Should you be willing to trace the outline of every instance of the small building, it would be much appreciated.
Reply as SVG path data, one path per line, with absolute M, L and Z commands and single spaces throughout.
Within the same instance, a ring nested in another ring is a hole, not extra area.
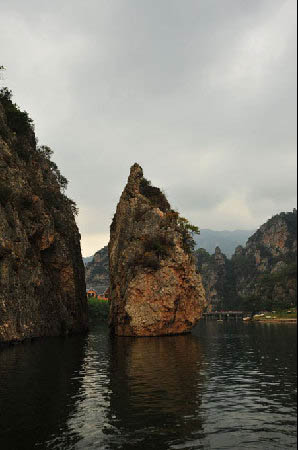
M 104 295 L 106 294 L 100 294 L 102 295 L 98 295 L 97 298 L 102 301 L 109 301 L 109 299 Z
M 95 298 L 97 297 L 97 293 L 94 289 L 90 289 L 88 290 L 87 291 L 87 296 L 88 298 L 92 297 Z

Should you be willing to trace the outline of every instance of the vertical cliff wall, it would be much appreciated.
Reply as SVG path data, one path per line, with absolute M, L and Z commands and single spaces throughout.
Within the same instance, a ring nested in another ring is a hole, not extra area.
M 10 92 L 2 89 L 0 97 L 0 342 L 7 342 L 42 336 L 50 336 L 82 331 L 87 328 L 87 309 L 84 272 L 80 246 L 80 236 L 74 218 L 75 204 L 63 194 L 66 184 L 66 180 L 60 173 L 56 165 L 50 159 L 50 150 L 46 147 L 38 148 L 31 120 L 12 102 Z
M 136 163 L 131 169 L 128 182 L 121 196 L 111 227 L 111 233 L 109 247 L 110 292 L 111 308 L 110 324 L 113 332 L 118 335 L 135 336 L 151 336 L 184 333 L 190 331 L 201 316 L 205 303 L 205 297 L 200 275 L 196 271 L 195 262 L 191 252 L 191 237 L 179 215 L 171 209 L 169 203 L 159 188 L 154 187 L 144 178 L 142 168 Z

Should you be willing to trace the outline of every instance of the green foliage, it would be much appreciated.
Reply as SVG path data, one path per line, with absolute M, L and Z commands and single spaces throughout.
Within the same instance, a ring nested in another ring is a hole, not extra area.
M 199 271 L 200 271 L 203 265 L 204 264 L 208 264 L 211 268 L 214 264 L 212 256 L 203 248 L 199 248 L 199 249 L 195 251 L 195 255 L 197 259 L 197 264 Z
M 50 159 L 53 154 L 53 150 L 49 147 L 44 145 L 42 146 L 37 147 L 37 152 L 46 159 L 50 160 Z
M 6 115 L 7 119 L 7 123 L 10 129 L 17 134 L 21 135 L 25 135 L 33 131 L 33 122 L 26 111 L 21 111 L 17 105 L 12 102 L 12 93 L 7 87 L 3 87 L 5 88 L 0 89 L 0 101 L 4 108 Z
M 141 267 L 154 270 L 154 271 L 159 269 L 160 267 L 160 260 L 158 256 L 153 252 L 146 252 L 141 255 L 137 255 L 130 260 L 128 264 L 130 268 L 134 271 L 137 267 Z
M 37 149 L 38 154 L 45 160 L 47 161 L 50 171 L 54 176 L 62 191 L 64 193 L 66 189 L 68 184 L 68 180 L 62 175 L 55 162 L 51 161 L 51 157 L 53 154 L 53 152 L 51 148 L 47 146 L 38 146 Z
M 169 210 L 170 210 L 170 205 L 166 198 L 165 194 L 158 188 L 153 186 L 152 185 L 150 181 L 143 177 L 141 180 L 140 185 L 140 193 L 148 199 L 153 207 L 158 207 L 161 211 L 165 212 Z
M 174 246 L 174 242 L 171 239 L 164 235 L 160 234 L 160 235 L 149 238 L 144 242 L 144 250 L 142 253 L 135 256 L 129 261 L 130 268 L 142 267 L 154 270 L 154 271 L 159 269 L 161 260 L 169 256 L 171 248 Z
M 183 217 L 179 216 L 177 222 L 179 231 L 181 232 L 182 236 L 182 241 L 185 252 L 190 254 L 194 251 L 195 245 L 194 234 L 200 234 L 199 228 L 189 223 L 189 221 Z
M 109 314 L 110 307 L 110 303 L 111 302 L 107 301 L 100 300 L 96 298 L 89 297 L 88 300 L 88 312 L 90 321 L 93 322 L 107 321 Z
M 46 208 L 50 209 L 54 208 L 63 212 L 65 208 L 70 208 L 72 212 L 73 215 L 77 215 L 79 211 L 77 206 L 75 202 L 74 201 L 58 191 L 54 190 L 51 190 L 48 186 L 47 188 L 42 190 L 42 192 L 41 196 L 45 202 Z
M 165 195 L 159 188 L 152 186 L 150 181 L 143 177 L 140 182 L 140 193 L 148 199 L 153 207 L 157 207 L 162 211 L 166 213 L 164 219 L 165 225 L 168 223 L 169 226 L 175 224 L 178 230 L 182 236 L 182 241 L 184 250 L 188 253 L 193 253 L 195 246 L 194 234 L 200 234 L 200 229 L 196 226 L 191 224 L 188 220 L 183 217 L 180 217 L 178 212 L 171 210 L 170 204 L 167 200 Z
M 77 205 L 74 200 L 73 200 L 68 197 L 67 197 L 63 194 L 62 193 L 65 202 L 67 203 L 71 210 L 73 214 L 73 215 L 77 216 L 79 212 L 79 207 L 78 209 Z
M 20 210 L 27 210 L 31 208 L 32 206 L 32 196 L 25 193 L 21 193 L 18 197 L 17 202 Z
M 233 269 L 236 278 L 238 278 L 252 276 L 256 273 L 256 268 L 255 259 L 253 255 L 233 255 L 232 259 Z
M 178 217 L 178 224 L 181 229 L 191 233 L 199 235 L 200 233 L 200 231 L 198 227 L 194 225 L 191 224 L 186 218 L 182 217 Z
M 158 235 L 149 239 L 144 242 L 144 248 L 145 252 L 152 252 L 156 255 L 161 259 L 168 256 L 171 248 L 174 246 L 174 242 L 166 236 L 164 235 Z
M 32 205 L 32 199 L 31 195 L 21 192 L 20 193 L 14 192 L 12 188 L 4 183 L 0 182 L 0 203 L 4 206 L 9 202 L 13 203 L 13 204 L 18 206 L 19 210 L 22 211 L 30 209 Z

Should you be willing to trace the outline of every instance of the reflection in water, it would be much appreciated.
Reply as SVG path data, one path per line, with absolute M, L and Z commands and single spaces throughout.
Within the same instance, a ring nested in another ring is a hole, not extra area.
M 121 432 L 121 437 L 130 444 L 121 448 L 138 448 L 141 443 L 143 448 L 167 448 L 167 442 L 184 442 L 191 433 L 202 434 L 202 420 L 200 412 L 203 379 L 200 373 L 202 361 L 202 349 L 197 337 L 190 335 L 183 336 L 154 338 L 117 338 L 113 339 L 110 372 L 111 401 L 110 420 Z
M 203 407 L 206 411 L 206 424 L 205 431 L 208 436 L 208 441 L 211 448 L 267 448 L 273 449 L 296 448 L 297 383 L 296 379 L 297 369 L 297 342 L 296 338 L 297 330 L 296 326 L 275 324 L 239 324 L 232 322 L 220 325 L 214 323 L 202 324 L 194 331 L 196 335 L 200 336 L 205 345 L 205 349 L 208 355 L 208 364 L 207 371 L 208 375 L 207 390 L 204 394 Z
M 0 448 L 7 450 L 23 450 L 36 448 L 44 448 L 43 443 L 52 437 L 63 433 L 67 438 L 65 442 L 69 449 L 79 438 L 76 433 L 69 433 L 67 426 L 67 421 L 74 405 L 76 396 L 80 388 L 80 376 L 84 355 L 85 337 L 79 336 L 65 339 L 49 338 L 14 346 L 0 348 Z
M 201 322 L 192 335 L 156 338 L 110 338 L 106 327 L 98 326 L 86 337 L 50 338 L 0 350 L 0 448 L 7 450 L 57 449 L 144 450 L 253 449 L 277 449 L 296 448 L 296 356 L 297 346 L 295 326 L 290 325 Z

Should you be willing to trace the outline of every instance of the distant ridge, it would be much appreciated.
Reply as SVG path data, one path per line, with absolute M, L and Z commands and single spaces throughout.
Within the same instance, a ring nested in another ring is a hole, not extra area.
M 238 245 L 245 245 L 248 239 L 256 230 L 237 230 L 231 231 L 225 230 L 221 231 L 217 231 L 209 229 L 201 229 L 199 236 L 195 238 L 196 242 L 196 248 L 203 248 L 210 253 L 214 253 L 216 247 L 219 246 L 224 254 L 230 258 Z M 94 255 L 92 255 L 87 257 L 83 257 L 84 264 L 86 265 L 93 260 Z
M 225 230 L 221 231 L 217 231 L 209 229 L 201 229 L 200 235 L 196 239 L 196 248 L 204 248 L 208 253 L 213 254 L 216 247 L 220 247 L 221 251 L 228 257 L 230 258 L 238 245 L 245 245 L 248 239 L 256 230 L 237 230 L 231 231 Z
M 93 256 L 83 257 L 83 261 L 85 266 L 90 262 L 91 262 L 94 256 L 95 255 L 91 255 Z

